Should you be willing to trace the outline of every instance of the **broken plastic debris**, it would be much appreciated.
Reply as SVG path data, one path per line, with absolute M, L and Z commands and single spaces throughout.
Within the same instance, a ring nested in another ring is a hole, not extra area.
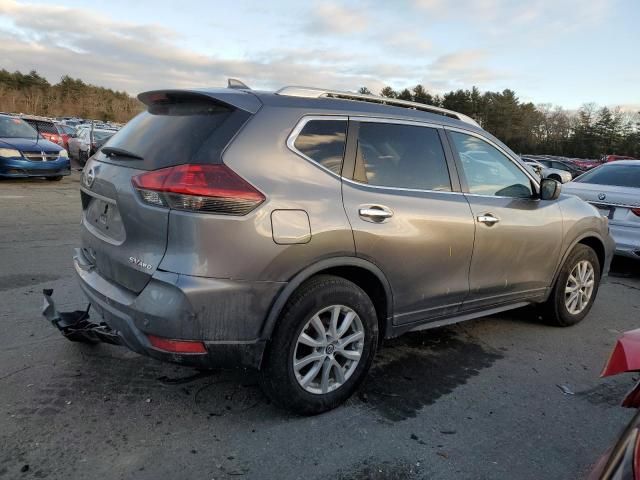
M 575 395 L 575 392 L 569 387 L 570 386 L 557 384 L 557 386 L 564 394 L 569 395 Z

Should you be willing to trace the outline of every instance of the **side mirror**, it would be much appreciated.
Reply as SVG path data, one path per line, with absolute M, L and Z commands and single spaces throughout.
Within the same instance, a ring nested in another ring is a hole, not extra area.
M 541 180 L 540 187 L 540 199 L 545 200 L 554 200 L 558 198 L 561 192 L 561 183 L 555 180 L 549 178 L 545 178 Z

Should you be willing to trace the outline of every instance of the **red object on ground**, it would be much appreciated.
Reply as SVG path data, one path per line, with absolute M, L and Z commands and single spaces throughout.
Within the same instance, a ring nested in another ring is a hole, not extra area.
M 608 360 L 601 375 L 602 377 L 615 375 L 620 373 L 636 371 L 640 371 L 640 329 L 630 331 L 626 332 L 618 339 L 613 351 Z

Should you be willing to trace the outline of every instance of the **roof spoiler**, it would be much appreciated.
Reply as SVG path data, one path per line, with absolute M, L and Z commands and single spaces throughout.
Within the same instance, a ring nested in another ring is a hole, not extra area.
M 235 88 L 228 88 L 226 89 L 175 89 L 147 91 L 139 94 L 137 98 L 145 105 L 149 106 L 171 100 L 172 98 L 187 97 L 200 97 L 205 100 L 213 101 L 220 104 L 233 108 L 243 110 L 254 115 L 259 110 L 262 104 L 258 97 L 243 89 Z

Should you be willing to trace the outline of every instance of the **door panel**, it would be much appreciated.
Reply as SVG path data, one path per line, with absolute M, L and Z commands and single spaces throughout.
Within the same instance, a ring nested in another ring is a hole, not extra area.
M 364 121 L 351 123 L 349 144 L 353 145 L 351 136 L 355 135 L 357 146 L 355 154 L 354 181 L 343 180 L 343 203 L 353 231 L 357 255 L 379 265 L 392 286 L 394 304 L 394 324 L 405 324 L 456 312 L 469 291 L 468 272 L 472 252 L 475 227 L 468 202 L 460 192 L 452 192 L 449 170 L 437 128 L 381 123 L 371 124 Z
M 536 190 L 537 186 L 521 166 L 508 156 L 506 152 L 477 135 L 449 130 L 448 137 L 455 153 L 462 184 L 476 223 L 476 231 L 473 256 L 469 273 L 470 293 L 463 306 L 463 311 L 503 303 L 507 303 L 543 295 L 551 283 L 560 255 L 563 231 L 562 217 L 557 201 L 545 201 L 537 199 Z
M 469 296 L 463 305 L 465 309 L 512 301 L 543 294 L 546 287 L 550 285 L 559 259 L 562 242 L 562 217 L 557 202 L 515 198 L 484 197 L 469 195 L 467 197 L 477 224 L 473 257 L 469 274 L 470 290 Z M 478 218 L 489 215 L 495 217 L 497 222 L 482 223 Z
M 344 181 L 343 188 L 344 205 L 353 230 L 357 255 L 373 262 L 383 270 L 392 287 L 395 313 L 395 323 L 407 323 L 457 311 L 459 305 L 469 292 L 468 271 L 473 245 L 474 227 L 469 206 L 463 195 L 432 192 L 415 192 L 385 191 Z M 360 209 L 372 207 L 385 208 L 393 211 L 393 216 L 378 222 L 373 222 L 358 213 Z

